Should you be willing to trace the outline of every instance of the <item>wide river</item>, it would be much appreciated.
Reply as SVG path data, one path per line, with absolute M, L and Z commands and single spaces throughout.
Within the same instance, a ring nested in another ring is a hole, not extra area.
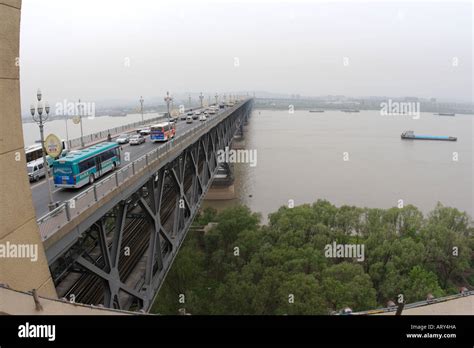
M 246 149 L 257 151 L 257 165 L 241 164 L 235 165 L 237 200 L 224 202 L 207 202 L 205 204 L 220 208 L 242 202 L 254 211 L 262 213 L 263 222 L 267 222 L 267 215 L 293 199 L 295 205 L 314 202 L 318 199 L 326 199 L 337 205 L 386 208 L 397 206 L 402 199 L 404 205 L 413 204 L 426 214 L 439 202 L 447 206 L 455 207 L 473 216 L 473 115 L 438 116 L 422 112 L 418 120 L 410 116 L 382 116 L 379 111 L 362 111 L 358 113 L 346 113 L 339 111 L 327 111 L 323 113 L 311 113 L 306 110 L 295 111 L 292 115 L 287 111 L 260 110 L 255 109 L 245 131 Z M 402 140 L 399 135 L 406 130 L 412 130 L 417 134 L 442 135 L 458 137 L 456 142 L 446 141 Z

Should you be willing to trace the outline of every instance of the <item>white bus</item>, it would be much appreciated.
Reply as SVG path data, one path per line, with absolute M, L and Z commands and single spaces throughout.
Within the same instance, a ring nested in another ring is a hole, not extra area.
M 43 153 L 41 144 L 37 142 L 37 144 L 32 145 L 25 148 L 26 163 L 29 164 L 36 161 L 40 159 L 42 160 Z M 60 156 L 61 157 L 65 156 L 68 152 L 66 148 L 66 142 L 63 138 L 62 142 L 62 146 L 63 150 Z M 54 160 L 48 156 L 46 156 L 48 164 L 48 165 L 52 166 L 51 165 Z
M 35 144 L 25 148 L 25 152 L 26 160 L 27 164 L 35 161 L 41 158 L 42 158 L 43 153 L 41 144 Z

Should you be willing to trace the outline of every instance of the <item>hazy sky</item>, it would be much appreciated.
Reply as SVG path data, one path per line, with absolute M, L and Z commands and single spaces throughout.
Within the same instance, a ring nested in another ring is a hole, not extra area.
M 161 96 L 168 90 L 174 93 L 255 90 L 306 95 L 342 94 L 352 96 L 384 95 L 395 96 L 411 95 L 469 101 L 472 97 L 472 3 L 451 1 L 437 2 L 281 1 L 244 1 L 70 0 L 23 0 L 21 27 L 21 77 L 22 105 L 27 107 L 34 98 L 37 88 L 41 87 L 46 98 L 52 101 L 81 98 L 99 102 L 104 99 L 136 100 L 141 94 L 146 98 Z

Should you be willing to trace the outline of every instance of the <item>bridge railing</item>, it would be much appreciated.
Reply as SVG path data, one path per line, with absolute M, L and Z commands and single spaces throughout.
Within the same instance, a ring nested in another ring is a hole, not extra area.
M 465 291 L 461 293 L 444 296 L 445 297 L 434 298 L 430 300 L 425 300 L 412 303 L 404 305 L 403 311 L 404 310 L 425 306 L 445 302 L 456 299 L 460 298 L 474 295 L 474 290 L 469 291 Z M 371 315 L 384 313 L 391 312 L 395 312 L 397 309 L 397 305 L 390 307 L 377 308 L 377 309 L 351 313 L 354 315 Z
M 114 191 L 131 178 L 149 166 L 161 160 L 172 152 L 180 148 L 183 149 L 191 144 L 195 141 L 194 135 L 201 132 L 205 129 L 210 129 L 219 123 L 225 118 L 229 116 L 232 112 L 225 112 L 210 120 L 203 122 L 182 134 L 177 138 L 169 141 L 163 145 L 153 150 L 115 171 L 82 192 L 61 204 L 55 209 L 37 220 L 42 240 L 45 241 L 68 223 L 105 197 Z

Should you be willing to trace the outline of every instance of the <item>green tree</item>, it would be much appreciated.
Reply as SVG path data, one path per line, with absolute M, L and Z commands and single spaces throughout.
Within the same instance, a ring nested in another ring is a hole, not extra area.
M 376 292 L 372 285 L 371 279 L 363 270 L 361 265 L 343 262 L 332 266 L 324 270 L 322 284 L 327 302 L 332 310 L 338 310 L 344 307 L 348 306 L 354 310 L 361 310 L 376 307 Z
M 408 278 L 405 278 L 404 283 L 405 283 L 404 290 L 404 296 L 407 303 L 418 301 L 426 299 L 428 294 L 430 293 L 436 297 L 440 297 L 444 295 L 443 291 L 440 287 L 436 275 L 432 272 L 427 271 L 420 266 L 415 266 L 409 273 Z

